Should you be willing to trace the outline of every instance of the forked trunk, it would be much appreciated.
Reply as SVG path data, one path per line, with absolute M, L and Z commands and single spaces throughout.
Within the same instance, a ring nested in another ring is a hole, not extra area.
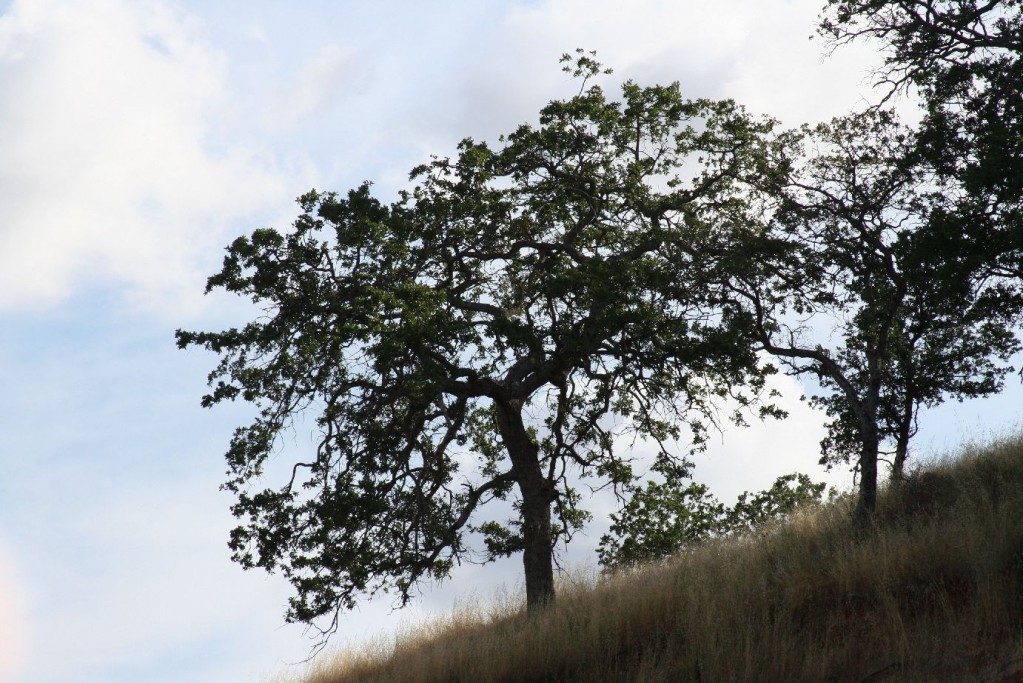
M 912 427 L 914 415 L 912 402 L 906 402 L 910 404 L 904 407 L 897 433 L 895 455 L 892 463 L 891 480 L 893 486 L 899 486 L 903 480 L 910 439 L 912 435 Z
M 872 428 L 867 428 L 867 433 L 863 434 L 859 462 L 859 471 L 860 475 L 858 503 L 854 513 L 854 519 L 858 526 L 865 527 L 872 523 L 877 501 L 877 484 L 878 480 L 877 471 L 879 442 L 877 434 L 876 426 L 871 425 Z

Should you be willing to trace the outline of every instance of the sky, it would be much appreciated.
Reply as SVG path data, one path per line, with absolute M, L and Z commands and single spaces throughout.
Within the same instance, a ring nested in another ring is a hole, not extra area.
M 244 404 L 205 410 L 198 405 L 214 356 L 174 348 L 174 329 L 224 329 L 254 312 L 225 294 L 202 295 L 206 277 L 219 269 L 224 247 L 237 236 L 267 225 L 285 229 L 297 214 L 294 198 L 312 189 L 343 191 L 371 179 L 378 197 L 393 199 L 413 166 L 435 154 L 450 155 L 462 137 L 490 140 L 535 116 L 548 100 L 571 96 L 573 87 L 556 60 L 581 46 L 615 69 L 607 88 L 629 77 L 643 84 L 679 81 L 686 96 L 733 99 L 792 126 L 850 112 L 875 99 L 869 80 L 878 55 L 869 45 L 845 48 L 829 57 L 812 35 L 820 0 L 589 0 L 316 2 L 120 0 L 18 0 L 0 3 L 0 383 L 0 629 L 0 683 L 243 682 L 297 675 L 313 644 L 300 627 L 282 622 L 290 587 L 280 577 L 245 571 L 229 561 L 230 495 L 219 491 L 229 435 L 252 415 Z M 722 434 L 698 460 L 694 475 L 726 502 L 743 490 L 765 488 L 780 474 L 800 470 L 843 487 L 852 484 L 849 472 L 825 473 L 816 465 L 823 418 L 797 400 L 802 390 L 792 379 L 779 377 L 790 419 Z M 385 600 L 367 604 L 343 619 L 337 644 L 354 643 L 450 608 L 457 601 L 519 584 L 520 564 L 516 558 L 485 568 L 466 566 L 401 613 Z M 916 445 L 920 460 L 1019 426 L 1022 392 L 1017 377 L 1000 397 L 943 407 L 924 416 Z M 564 557 L 568 567 L 592 568 L 594 547 L 608 521 L 598 500 L 593 528 Z

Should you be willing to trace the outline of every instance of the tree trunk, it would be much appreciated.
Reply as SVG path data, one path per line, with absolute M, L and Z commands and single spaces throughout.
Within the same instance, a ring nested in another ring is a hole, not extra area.
M 895 455 L 892 463 L 891 480 L 892 485 L 897 487 L 901 484 L 904 478 L 905 470 L 905 464 L 908 457 L 908 436 L 904 437 L 901 433 L 897 439 Z
M 877 495 L 877 470 L 879 443 L 876 424 L 864 427 L 861 437 L 861 452 L 859 460 L 860 477 L 858 502 L 854 514 L 854 519 L 858 526 L 864 527 L 869 525 L 873 518 L 876 507 Z
M 902 483 L 904 476 L 905 464 L 908 457 L 908 449 L 913 430 L 913 425 L 915 414 L 915 404 L 912 398 L 914 392 L 911 386 L 906 388 L 906 397 L 901 408 L 902 412 L 899 417 L 898 432 L 896 438 L 896 448 L 894 458 L 892 463 L 891 480 L 892 485 L 897 487 Z
M 553 574 L 551 508 L 554 497 L 554 488 L 543 474 L 539 460 L 539 449 L 524 426 L 521 415 L 521 402 L 517 401 L 496 404 L 498 425 L 512 463 L 512 470 L 522 496 L 521 514 L 522 518 L 523 550 L 527 610 L 533 614 L 553 602 L 555 597 Z
M 525 575 L 527 611 L 536 612 L 552 603 L 555 597 L 553 574 L 551 515 L 549 497 L 544 490 L 528 490 L 520 481 L 519 485 L 523 498 L 522 511 L 524 548 L 523 559 Z
M 880 444 L 880 436 L 878 426 L 878 410 L 880 391 L 882 382 L 880 367 L 887 345 L 882 343 L 879 347 L 868 347 L 866 354 L 868 378 L 867 387 L 856 411 L 859 426 L 860 448 L 859 464 L 860 478 L 858 503 L 854 512 L 854 523 L 861 528 L 869 527 L 873 521 L 876 508 L 878 475 L 877 468 Z

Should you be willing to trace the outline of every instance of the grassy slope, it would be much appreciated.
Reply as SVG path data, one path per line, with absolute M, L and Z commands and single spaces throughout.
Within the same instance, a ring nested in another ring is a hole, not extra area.
M 1023 435 L 963 455 L 914 475 L 900 492 L 884 491 L 880 502 L 876 532 L 856 534 L 849 526 L 849 500 L 804 513 L 754 538 L 715 541 L 664 563 L 582 585 L 563 585 L 556 608 L 532 620 L 510 606 L 491 610 L 469 609 L 387 644 L 335 658 L 310 675 L 306 683 L 393 681 L 860 681 L 906 680 L 1023 681 L 1023 618 Z

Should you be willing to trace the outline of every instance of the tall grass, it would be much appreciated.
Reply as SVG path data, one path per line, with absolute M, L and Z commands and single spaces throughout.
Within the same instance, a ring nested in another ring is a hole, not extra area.
M 540 681 L 746 681 L 1023 680 L 1023 626 L 1023 435 L 968 451 L 911 475 L 899 488 L 882 490 L 874 529 L 857 531 L 852 525 L 850 499 L 795 513 L 793 518 L 750 537 L 711 541 L 669 560 L 609 576 L 562 584 L 556 607 L 530 619 L 513 599 L 489 606 L 474 604 L 396 639 L 346 653 L 320 664 L 305 683 Z

